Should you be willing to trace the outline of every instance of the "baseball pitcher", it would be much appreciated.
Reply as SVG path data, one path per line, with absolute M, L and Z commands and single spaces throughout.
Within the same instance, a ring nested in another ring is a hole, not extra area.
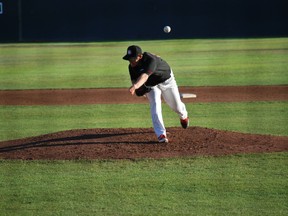
M 133 45 L 128 47 L 127 52 L 123 59 L 129 61 L 129 68 L 130 78 L 133 85 L 129 88 L 129 92 L 133 95 L 141 96 L 146 95 L 149 100 L 150 104 L 150 109 L 154 130 L 159 142 L 161 143 L 168 142 L 166 131 L 162 115 L 162 105 L 161 96 L 162 96 L 171 109 L 178 114 L 182 127 L 186 129 L 189 125 L 189 119 L 187 111 L 185 105 L 181 100 L 177 84 L 172 70 L 166 61 L 165 61 L 160 57 L 155 55 L 148 52 L 142 53 L 142 50 L 139 46 Z

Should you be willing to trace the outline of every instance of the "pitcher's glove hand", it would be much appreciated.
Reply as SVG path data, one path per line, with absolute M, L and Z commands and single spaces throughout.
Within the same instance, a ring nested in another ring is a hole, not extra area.
M 136 95 L 140 97 L 141 96 L 142 96 L 151 91 L 151 87 L 148 87 L 144 85 L 146 84 L 143 85 L 139 88 L 135 90 Z

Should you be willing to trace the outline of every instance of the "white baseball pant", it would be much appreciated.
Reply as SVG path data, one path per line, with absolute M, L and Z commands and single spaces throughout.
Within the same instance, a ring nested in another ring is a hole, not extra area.
M 162 96 L 165 101 L 173 111 L 177 113 L 180 119 L 184 119 L 188 117 L 188 114 L 185 105 L 181 100 L 177 84 L 172 69 L 171 72 L 171 77 L 167 80 L 164 82 L 152 87 L 152 90 L 148 93 L 146 94 L 148 99 L 149 99 L 150 105 L 150 111 L 152 119 L 152 121 L 155 133 L 158 137 L 162 134 L 166 135 L 166 127 L 165 129 L 162 113 L 162 105 L 161 94 Z

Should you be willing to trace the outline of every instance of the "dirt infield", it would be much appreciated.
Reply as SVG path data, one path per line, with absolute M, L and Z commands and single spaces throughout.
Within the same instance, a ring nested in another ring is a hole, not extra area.
M 28 90 L 0 91 L 0 105 L 66 105 L 89 104 L 124 104 L 147 103 L 147 99 L 143 97 L 133 97 L 129 94 L 127 89 L 118 88 L 110 89 L 79 89 L 71 90 L 73 89 L 55 90 Z M 279 101 L 288 100 L 288 86 L 241 86 L 237 87 L 180 87 L 180 93 L 193 93 L 197 95 L 197 99 L 184 99 L 184 102 L 223 102 L 258 101 Z
M 26 160 L 41 159 L 121 159 L 179 157 L 198 155 L 211 155 L 215 156 L 231 154 L 248 153 L 280 152 L 288 151 L 288 137 L 248 134 L 240 133 L 197 127 L 191 127 L 183 130 L 180 126 L 176 128 L 167 128 L 169 144 L 160 144 L 156 142 L 156 138 L 152 128 L 145 129 L 141 128 L 134 129 L 130 128 L 122 129 L 118 128 L 110 129 L 84 129 L 64 131 L 40 136 L 22 139 L 5 141 L 0 142 L 0 159 L 22 159 Z M 84 89 L 80 90 L 40 90 L 18 91 L 0 91 L 0 105 L 55 105 L 78 104 L 135 103 L 148 103 L 144 97 L 140 98 L 132 97 L 128 94 L 127 89 Z M 180 88 L 181 93 L 193 93 L 197 95 L 197 99 L 184 99 L 185 103 L 210 102 L 258 101 L 288 101 L 288 86 L 251 86 L 249 87 L 210 87 L 188 88 Z

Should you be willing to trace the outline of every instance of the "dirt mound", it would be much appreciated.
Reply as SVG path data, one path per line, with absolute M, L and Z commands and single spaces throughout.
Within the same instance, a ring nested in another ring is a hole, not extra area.
M 22 159 L 26 160 L 43 159 L 124 159 L 149 158 L 163 158 L 180 157 L 200 155 L 210 155 L 217 156 L 230 154 L 247 153 L 282 152 L 288 150 L 288 137 L 248 134 L 210 129 L 198 127 L 191 127 L 187 129 L 177 128 L 167 128 L 169 141 L 169 144 L 159 144 L 156 139 L 153 129 L 134 128 L 124 129 L 90 129 L 72 130 L 60 132 L 28 138 L 8 141 L 0 142 L 0 158 L 5 159 Z

